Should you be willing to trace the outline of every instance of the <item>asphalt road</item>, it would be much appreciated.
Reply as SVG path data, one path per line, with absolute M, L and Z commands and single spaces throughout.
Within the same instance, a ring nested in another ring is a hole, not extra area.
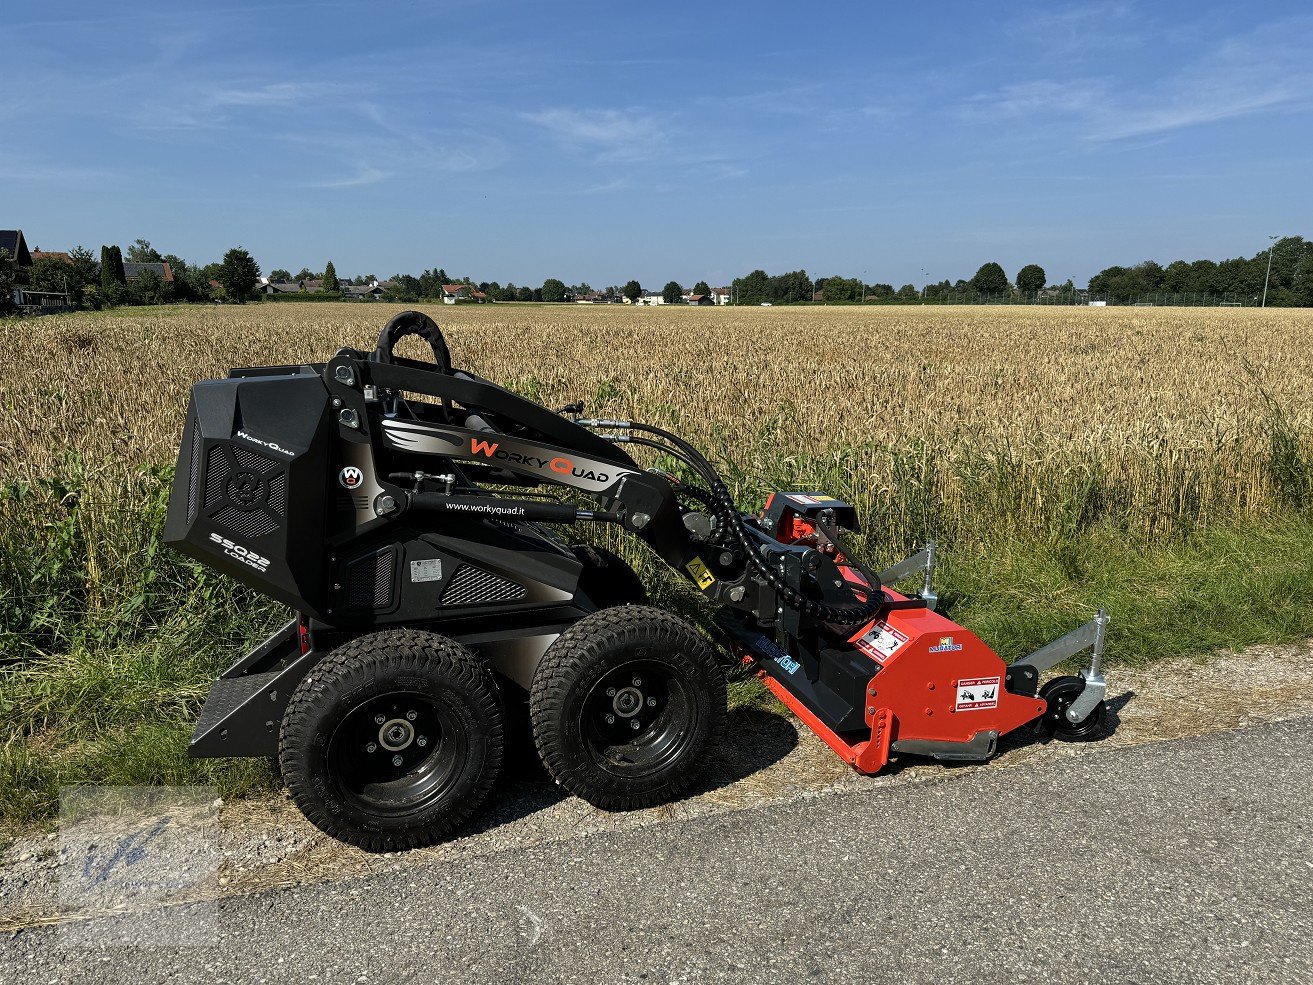
M 905 785 L 814 796 L 710 817 L 584 837 L 452 862 L 419 864 L 358 880 L 302 887 L 67 928 L 30 929 L 0 942 L 0 982 L 162 981 L 179 982 L 637 982 L 897 980 L 903 982 L 1308 982 L 1313 975 L 1313 718 L 1200 737 L 1082 754 L 1040 764 L 989 768 Z

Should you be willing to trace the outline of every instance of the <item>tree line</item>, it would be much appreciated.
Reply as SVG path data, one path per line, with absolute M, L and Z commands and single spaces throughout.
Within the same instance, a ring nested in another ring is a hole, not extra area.
M 202 265 L 190 264 L 173 254 L 160 254 L 147 240 L 138 239 L 127 250 L 126 257 L 118 245 L 102 246 L 99 255 L 80 245 L 64 254 L 42 253 L 34 257 L 31 267 L 20 271 L 4 251 L 0 251 L 0 306 L 12 305 L 13 287 L 57 294 L 66 293 L 73 307 L 92 310 L 123 305 L 146 305 L 179 302 L 233 301 L 241 304 L 251 299 L 260 279 L 260 267 L 247 251 L 237 246 L 226 252 L 222 260 Z M 173 275 L 171 283 L 153 269 L 145 269 L 129 281 L 124 263 L 167 263 Z

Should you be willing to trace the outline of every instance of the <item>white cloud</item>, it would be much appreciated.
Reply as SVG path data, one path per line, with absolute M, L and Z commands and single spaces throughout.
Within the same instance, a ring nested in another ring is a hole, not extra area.
M 1058 125 L 1067 122 L 1088 140 L 1109 141 L 1147 137 L 1260 113 L 1313 108 L 1313 71 L 1308 66 L 1307 51 L 1313 48 L 1313 19 L 1301 18 L 1264 26 L 1205 52 L 1179 70 L 1150 81 L 1133 84 L 1122 78 L 1105 76 L 1064 79 L 1042 78 L 1014 83 L 968 97 L 959 114 L 970 121 L 1031 119 Z
M 637 161 L 650 159 L 662 153 L 668 142 L 667 128 L 651 113 L 634 107 L 626 109 L 607 109 L 585 110 L 569 108 L 556 108 L 522 114 L 522 118 L 550 132 L 567 143 L 597 151 L 608 161 Z

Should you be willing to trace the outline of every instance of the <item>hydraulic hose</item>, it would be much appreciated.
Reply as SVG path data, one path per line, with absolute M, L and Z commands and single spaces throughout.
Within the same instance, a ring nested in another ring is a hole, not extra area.
M 650 433 L 676 446 L 708 484 L 710 491 L 708 506 L 735 540 L 755 570 L 778 595 L 795 608 L 825 622 L 841 625 L 852 625 L 864 622 L 876 615 L 887 601 L 877 581 L 872 581 L 872 598 L 865 603 L 837 606 L 809 599 L 785 582 L 779 573 L 761 556 L 746 531 L 744 521 L 727 487 L 714 467 L 696 448 L 676 435 L 654 426 L 630 422 L 606 422 L 612 425 L 623 424 L 630 429 Z

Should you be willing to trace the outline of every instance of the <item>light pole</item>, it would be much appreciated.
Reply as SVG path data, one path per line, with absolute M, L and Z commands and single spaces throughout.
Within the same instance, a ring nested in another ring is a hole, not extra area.
M 1268 236 L 1272 242 L 1269 248 L 1269 256 L 1262 298 L 1261 307 L 1265 308 L 1272 261 L 1272 255 L 1275 244 L 1278 238 L 1277 236 Z

